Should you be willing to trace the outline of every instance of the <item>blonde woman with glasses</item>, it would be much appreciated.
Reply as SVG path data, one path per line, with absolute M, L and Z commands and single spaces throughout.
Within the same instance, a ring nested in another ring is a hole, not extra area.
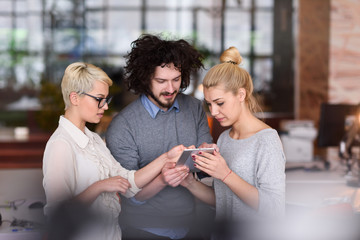
M 104 71 L 90 63 L 76 62 L 66 68 L 62 81 L 61 86 L 65 107 L 65 114 L 60 116 L 59 125 L 48 141 L 45 150 L 43 160 L 43 185 L 45 190 L 47 202 L 44 209 L 45 215 L 51 218 L 61 204 L 69 200 L 74 200 L 91 211 L 98 214 L 102 226 L 89 228 L 79 233 L 78 237 L 84 239 L 121 239 L 121 231 L 118 224 L 118 216 L 121 210 L 118 193 L 130 198 L 140 191 L 142 187 L 155 178 L 164 168 L 172 166 L 184 148 L 182 145 L 176 146 L 168 152 L 163 154 L 143 168 L 137 171 L 124 169 L 113 157 L 100 136 L 88 129 L 85 123 L 99 123 L 111 100 L 109 96 L 109 88 L 113 82 Z M 187 175 L 187 168 L 172 168 L 173 173 Z M 164 178 L 169 177 L 164 174 Z

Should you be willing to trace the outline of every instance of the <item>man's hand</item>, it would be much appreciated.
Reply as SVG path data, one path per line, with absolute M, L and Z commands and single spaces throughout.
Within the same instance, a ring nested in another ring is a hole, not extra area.
M 187 166 L 176 166 L 176 163 L 172 162 L 169 162 L 164 165 L 164 166 L 161 173 L 163 181 L 168 185 L 173 187 L 177 187 L 188 175 L 189 174 L 189 170 Z

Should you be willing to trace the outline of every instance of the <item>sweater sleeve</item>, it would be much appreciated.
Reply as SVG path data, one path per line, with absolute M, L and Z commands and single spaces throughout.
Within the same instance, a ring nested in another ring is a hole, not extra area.
M 258 163 L 258 167 L 255 174 L 257 178 L 256 182 L 259 195 L 259 208 L 258 210 L 260 215 L 273 216 L 277 216 L 285 214 L 285 155 L 284 155 L 281 142 L 277 134 L 272 134 L 265 137 L 258 151 L 257 159 Z
M 140 168 L 138 163 L 140 159 L 136 143 L 133 136 L 134 136 L 133 129 L 130 125 L 128 121 L 120 115 L 117 115 L 112 121 L 107 130 L 106 135 L 106 144 L 114 158 L 125 168 L 131 170 L 137 170 Z

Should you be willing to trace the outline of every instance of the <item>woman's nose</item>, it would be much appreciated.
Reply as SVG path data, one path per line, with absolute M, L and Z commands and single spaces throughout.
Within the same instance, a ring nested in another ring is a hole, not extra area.
M 108 110 L 109 107 L 107 101 L 102 108 L 105 110 Z
M 210 106 L 209 109 L 212 116 L 216 116 L 219 112 L 217 107 L 215 106 Z

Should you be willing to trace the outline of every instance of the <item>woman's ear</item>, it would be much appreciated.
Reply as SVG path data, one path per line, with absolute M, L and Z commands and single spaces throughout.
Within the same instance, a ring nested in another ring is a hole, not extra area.
M 75 92 L 71 92 L 69 96 L 70 101 L 72 105 L 77 106 L 79 103 L 79 95 Z
M 244 101 L 245 101 L 246 97 L 246 90 L 244 88 L 240 88 L 238 91 L 238 95 L 241 102 Z

